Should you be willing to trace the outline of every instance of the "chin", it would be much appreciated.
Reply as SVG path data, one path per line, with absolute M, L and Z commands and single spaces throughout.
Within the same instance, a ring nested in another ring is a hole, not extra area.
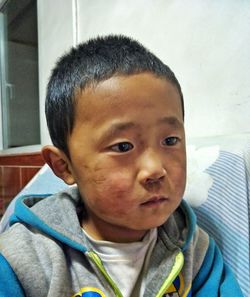
M 169 215 L 167 216 L 162 217 L 164 218 L 156 218 L 158 219 L 152 222 L 151 221 L 151 226 L 150 230 L 151 228 L 155 228 L 159 227 L 165 223 L 166 223 L 167 219 L 168 221 Z
M 138 226 L 137 230 L 148 230 L 159 227 L 165 223 L 167 219 L 168 218 L 166 218 L 162 220 L 158 220 L 153 222 L 145 223 L 144 221 L 144 224 L 140 226 Z

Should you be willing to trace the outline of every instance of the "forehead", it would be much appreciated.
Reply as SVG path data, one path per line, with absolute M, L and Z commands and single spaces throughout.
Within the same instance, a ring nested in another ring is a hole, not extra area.
M 94 85 L 89 86 L 79 93 L 76 97 L 75 120 L 86 121 L 84 122 L 95 120 L 105 112 L 121 112 L 122 114 L 145 108 L 155 107 L 157 106 L 161 108 L 159 101 L 163 102 L 165 112 L 169 112 L 173 109 L 177 110 L 182 119 L 182 108 L 180 95 L 176 87 L 170 82 L 164 78 L 160 78 L 150 73 L 141 73 L 127 76 L 114 76 L 106 80 L 100 82 Z

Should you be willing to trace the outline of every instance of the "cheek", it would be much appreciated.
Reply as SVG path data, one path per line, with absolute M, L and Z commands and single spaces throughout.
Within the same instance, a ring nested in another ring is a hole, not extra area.
M 176 193 L 177 195 L 182 197 L 184 193 L 186 182 L 186 168 L 184 167 L 179 167 L 175 172 L 173 175 L 173 179 L 172 179 L 175 185 Z
M 96 174 L 91 174 L 86 181 L 82 186 L 82 192 L 89 207 L 104 214 L 111 211 L 120 215 L 124 214 L 129 207 L 130 203 L 132 203 L 131 199 L 132 197 L 133 184 L 130 177 L 124 172 L 112 172 L 108 170 L 99 170 L 94 173 Z M 124 207 L 126 204 L 126 208 Z
M 172 189 L 175 191 L 176 195 L 177 196 L 182 197 L 185 189 L 186 181 L 186 165 L 185 154 L 182 154 L 182 155 L 175 159 L 171 165 L 168 172 L 169 176 L 169 180 L 171 184 L 172 182 Z
M 131 189 L 132 184 L 131 179 L 127 173 L 125 172 L 117 170 L 112 171 L 110 170 L 103 170 L 105 171 L 100 171 L 95 173 L 89 181 L 92 185 L 92 187 L 95 186 L 95 188 L 98 192 L 102 192 L 112 194 L 119 194 L 121 195 L 130 191 Z

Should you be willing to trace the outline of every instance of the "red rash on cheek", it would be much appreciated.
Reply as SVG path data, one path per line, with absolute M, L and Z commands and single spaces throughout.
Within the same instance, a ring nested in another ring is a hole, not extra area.
M 105 168 L 95 167 L 90 176 L 90 181 L 91 183 L 96 185 L 102 193 L 108 193 L 115 196 L 120 195 L 124 193 L 130 192 L 131 189 L 133 185 L 132 181 L 130 181 L 131 177 L 126 171 L 121 169 L 120 167 L 118 168 L 106 166 Z
M 108 172 L 99 172 L 92 176 L 88 179 L 85 187 L 87 200 L 89 200 L 88 204 L 94 205 L 92 207 L 105 206 L 107 208 L 115 210 L 114 214 L 121 214 L 125 213 L 124 204 L 128 205 L 132 197 L 131 190 L 132 185 L 130 183 L 124 176 L 124 174 L 118 172 L 112 173 Z M 84 192 L 84 185 L 83 190 Z

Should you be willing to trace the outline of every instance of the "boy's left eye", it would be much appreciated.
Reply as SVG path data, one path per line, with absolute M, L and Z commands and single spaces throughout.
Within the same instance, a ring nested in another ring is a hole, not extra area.
M 170 137 L 168 137 L 163 140 L 163 145 L 169 146 L 173 146 L 177 144 L 179 140 L 179 138 L 174 136 Z
M 122 142 L 111 146 L 112 151 L 118 152 L 121 153 L 126 152 L 133 149 L 134 146 L 131 143 L 127 142 Z

